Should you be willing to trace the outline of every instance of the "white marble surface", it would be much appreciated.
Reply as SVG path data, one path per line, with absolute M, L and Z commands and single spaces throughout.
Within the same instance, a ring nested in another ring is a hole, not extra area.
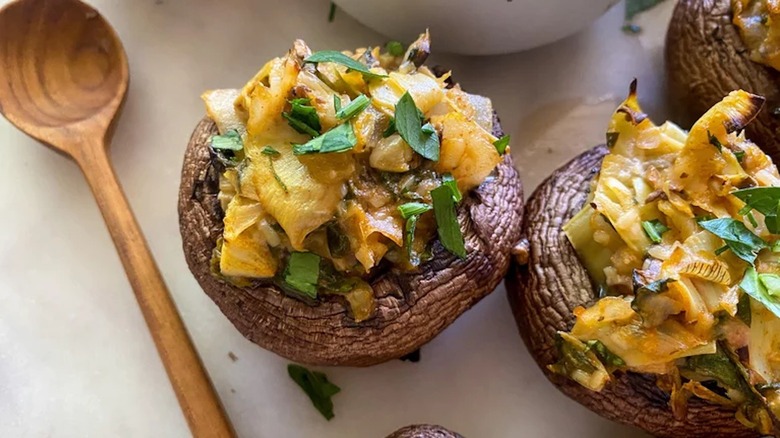
M 305 38 L 316 49 L 337 49 L 381 43 L 383 39 L 339 11 L 333 24 L 327 22 L 328 2 L 323 0 L 137 0 L 94 0 L 95 4 L 114 25 L 124 41 L 130 60 L 132 78 L 127 103 L 113 142 L 112 156 L 121 181 L 189 329 L 240 436 L 245 437 L 381 437 L 403 425 L 418 422 L 441 423 L 469 437 L 629 437 L 641 434 L 602 419 L 559 394 L 543 377 L 518 337 L 502 286 L 423 349 L 420 364 L 395 361 L 368 369 L 326 369 L 330 378 L 344 389 L 334 398 L 336 418 L 325 422 L 286 374 L 286 361 L 244 340 L 199 288 L 185 266 L 177 224 L 176 200 L 182 154 L 192 128 L 204 113 L 198 95 L 207 88 L 241 86 L 268 58 L 283 53 L 295 37 Z M 97 208 L 76 166 L 0 121 L 0 202 L 0 424 L 0 437 L 183 437 L 189 434 Z M 641 98 L 651 116 L 663 119 L 661 43 L 672 1 L 640 17 L 646 33 L 638 37 L 622 34 L 622 3 L 582 33 L 550 46 L 525 53 L 491 58 L 475 58 L 435 55 L 431 61 L 449 65 L 467 90 L 491 96 L 513 141 L 513 150 L 528 192 L 553 169 L 586 147 L 602 141 L 608 116 L 634 76 L 639 78 Z

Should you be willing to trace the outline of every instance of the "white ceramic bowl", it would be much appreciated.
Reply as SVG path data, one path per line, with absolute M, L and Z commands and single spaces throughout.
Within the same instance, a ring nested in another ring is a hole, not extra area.
M 433 50 L 460 54 L 483 55 L 511 53 L 536 47 L 553 42 L 579 31 L 607 11 L 617 0 L 334 0 L 338 6 L 357 20 L 391 39 L 409 43 L 427 27 L 431 32 Z

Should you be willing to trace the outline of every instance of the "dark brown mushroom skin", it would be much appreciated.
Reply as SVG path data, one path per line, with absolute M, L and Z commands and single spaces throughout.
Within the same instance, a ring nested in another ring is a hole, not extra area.
M 223 232 L 223 213 L 216 198 L 218 191 L 218 173 L 211 164 L 208 143 L 217 130 L 213 122 L 206 118 L 197 125 L 185 152 L 178 206 L 183 247 L 187 264 L 200 285 L 241 333 L 251 341 L 292 361 L 313 365 L 369 366 L 409 354 L 428 342 L 463 313 L 496 288 L 508 270 L 511 247 L 519 239 L 523 201 L 522 186 L 509 153 L 497 167 L 495 174 L 468 195 L 458 207 L 458 218 L 466 241 L 467 257 L 462 260 L 446 251 L 437 240 L 433 245 L 433 258 L 414 273 L 401 273 L 386 269 L 371 280 L 377 301 L 377 309 L 373 317 L 361 323 L 355 323 L 345 302 L 333 297 L 312 305 L 287 295 L 271 284 L 258 284 L 244 288 L 234 286 L 212 275 L 210 265 L 216 242 Z M 503 133 L 494 115 L 494 134 L 500 137 Z
M 687 415 L 683 420 L 675 419 L 668 404 L 669 396 L 656 385 L 654 377 L 632 373 L 618 374 L 602 392 L 591 391 L 568 379 L 551 373 L 546 367 L 558 360 L 555 344 L 556 332 L 570 330 L 575 321 L 572 311 L 578 306 L 588 306 L 597 300 L 597 292 L 562 229 L 563 225 L 581 209 L 587 198 L 592 178 L 596 175 L 607 149 L 602 145 L 584 152 L 557 170 L 537 188 L 527 201 L 524 217 L 523 238 L 527 245 L 519 245 L 515 258 L 527 258 L 527 264 L 513 263 L 506 281 L 508 296 L 521 335 L 529 351 L 548 379 L 566 395 L 604 417 L 617 422 L 638 427 L 658 437 L 759 437 L 736 420 L 734 411 L 694 398 L 690 399 Z
M 460 434 L 450 431 L 440 426 L 424 424 L 419 425 L 413 425 L 402 428 L 389 435 L 387 438 L 463 438 Z
M 733 90 L 740 89 L 765 97 L 766 104 L 755 120 L 745 128 L 746 135 L 772 157 L 774 162 L 780 162 L 780 114 L 774 114 L 780 106 L 780 72 L 751 60 L 737 28 L 732 22 L 731 0 L 680 0 L 675 7 L 667 34 L 665 52 L 669 99 L 674 120 L 687 128 L 710 108 Z

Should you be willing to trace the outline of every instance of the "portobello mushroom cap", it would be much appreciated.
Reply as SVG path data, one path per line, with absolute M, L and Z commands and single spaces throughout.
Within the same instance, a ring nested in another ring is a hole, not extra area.
M 463 438 L 460 434 L 450 431 L 440 426 L 434 425 L 420 424 L 422 425 L 413 425 L 407 426 L 396 431 L 386 438 Z
M 210 267 L 214 248 L 223 231 L 223 213 L 217 200 L 219 176 L 210 159 L 209 140 L 218 130 L 210 119 L 205 118 L 196 126 L 185 152 L 178 206 L 183 247 L 188 266 L 203 289 L 241 333 L 251 341 L 292 361 L 313 365 L 369 366 L 409 354 L 432 339 L 459 316 L 496 288 L 508 271 L 511 246 L 519 239 L 523 204 L 522 186 L 510 154 L 506 155 L 491 177 L 466 196 L 458 207 L 458 218 L 466 243 L 467 257 L 462 260 L 445 250 L 437 239 L 433 244 L 433 257 L 413 273 L 398 272 L 380 264 L 369 280 L 376 298 L 376 310 L 371 319 L 355 324 L 346 304 L 340 297 L 322 296 L 315 306 L 286 295 L 270 282 L 257 282 L 249 287 L 238 287 L 213 276 Z M 494 112 L 493 134 L 498 137 L 504 135 Z
M 607 150 L 606 146 L 601 145 L 583 153 L 557 170 L 539 186 L 529 198 L 524 215 L 523 237 L 516 250 L 516 259 L 527 259 L 527 263 L 513 262 L 506 280 L 508 296 L 521 335 L 532 356 L 549 380 L 564 394 L 605 418 L 624 424 L 638 427 L 658 437 L 756 437 L 760 435 L 737 422 L 734 411 L 696 398 L 690 398 L 686 418 L 681 421 L 674 417 L 668 403 L 669 395 L 657 387 L 654 376 L 631 373 L 616 373 L 611 382 L 600 392 L 594 392 L 567 378 L 552 373 L 546 367 L 559 359 L 555 339 L 557 331 L 569 331 L 576 321 L 572 311 L 578 306 L 589 306 L 597 300 L 598 294 L 562 229 L 563 225 L 581 209 L 587 199 L 591 181 L 597 174 Z
M 674 120 L 685 126 L 689 126 L 731 91 L 741 89 L 767 98 L 765 109 L 745 129 L 747 137 L 757 143 L 776 162 L 780 162 L 780 114 L 774 114 L 780 106 L 780 72 L 750 59 L 748 49 L 744 44 L 738 29 L 732 22 L 731 0 L 680 0 L 675 7 L 667 34 L 665 51 L 669 98 Z

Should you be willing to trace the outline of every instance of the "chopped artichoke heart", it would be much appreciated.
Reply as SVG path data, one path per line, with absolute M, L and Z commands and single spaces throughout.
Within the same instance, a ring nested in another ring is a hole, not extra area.
M 592 280 L 605 289 L 606 294 L 588 308 L 575 308 L 576 322 L 569 334 L 580 342 L 559 344 L 561 354 L 571 356 L 572 347 L 598 341 L 623 361 L 616 369 L 663 375 L 667 383 L 677 375 L 677 383 L 669 386 L 673 411 L 684 415 L 685 405 L 690 396 L 737 409 L 737 419 L 761 432 L 771 426 L 767 412 L 780 404 L 780 394 L 768 389 L 762 395 L 745 382 L 748 375 L 771 384 L 780 381 L 780 255 L 772 251 L 779 239 L 772 233 L 780 204 L 777 190 L 762 189 L 780 186 L 780 175 L 769 157 L 738 132 L 757 115 L 761 100 L 742 90 L 732 92 L 700 118 L 688 134 L 670 122 L 657 127 L 640 110 L 633 92 L 617 110 L 608 128 L 609 152 L 603 160 L 591 194 L 584 207 L 563 228 Z M 573 372 L 560 361 L 550 368 L 592 389 L 599 387 L 592 382 L 593 367 Z M 740 359 L 733 351 L 748 346 L 747 359 Z M 720 390 L 702 383 L 716 380 Z M 733 195 L 747 185 L 752 189 Z

